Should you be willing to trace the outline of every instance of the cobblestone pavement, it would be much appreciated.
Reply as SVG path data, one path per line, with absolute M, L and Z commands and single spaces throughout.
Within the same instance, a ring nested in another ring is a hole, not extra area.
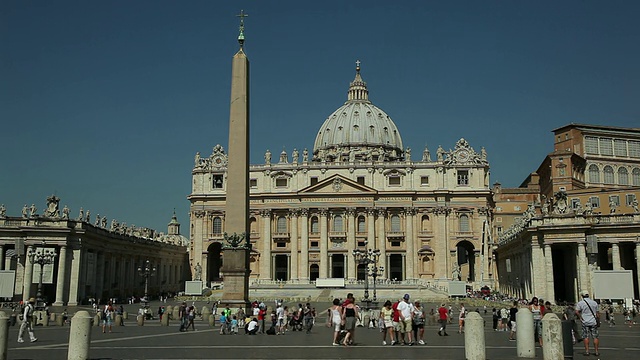
M 332 346 L 332 330 L 324 326 L 315 326 L 310 335 L 303 332 L 289 332 L 285 335 L 277 336 L 259 335 L 255 336 L 241 335 L 220 335 L 218 329 L 212 329 L 201 320 L 196 323 L 196 332 L 178 332 L 178 322 L 172 321 L 169 327 L 161 327 L 158 320 L 147 321 L 143 327 L 136 326 L 134 320 L 128 320 L 125 327 L 114 327 L 113 333 L 102 333 L 101 327 L 92 327 L 91 348 L 90 354 L 92 359 L 272 359 L 382 359 L 464 359 L 464 335 L 457 334 L 457 326 L 451 324 L 448 330 L 450 337 L 437 336 L 437 326 L 427 326 L 425 333 L 426 345 L 404 346 L 383 346 L 380 332 L 376 329 L 360 328 L 356 330 L 356 344 L 350 347 Z M 10 327 L 8 359 L 66 359 L 69 327 L 36 327 L 37 343 L 17 343 L 18 326 Z M 640 325 L 632 328 L 622 325 L 611 328 L 604 326 L 601 330 L 601 359 L 627 359 L 640 358 Z M 492 331 L 489 312 L 486 324 L 486 353 L 488 359 L 517 359 L 516 342 L 508 342 L 508 333 Z M 584 359 L 598 359 L 593 355 L 586 357 L 582 355 L 583 349 L 582 344 L 576 344 L 573 358 Z M 542 359 L 542 348 L 536 347 L 536 358 Z M 324 325 L 325 318 L 321 317 L 318 322 Z

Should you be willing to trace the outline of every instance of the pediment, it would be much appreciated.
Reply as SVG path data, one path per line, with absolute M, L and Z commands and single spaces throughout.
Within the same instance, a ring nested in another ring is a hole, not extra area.
M 304 194 L 322 194 L 327 193 L 336 194 L 345 193 L 374 194 L 378 192 L 375 189 L 358 183 L 350 179 L 344 177 L 338 174 L 336 174 L 315 184 L 300 190 L 299 193 Z

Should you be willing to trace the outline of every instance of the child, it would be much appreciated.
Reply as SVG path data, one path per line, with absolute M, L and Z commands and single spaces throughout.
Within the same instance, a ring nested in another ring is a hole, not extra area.
M 235 335 L 239 334 L 238 333 L 238 321 L 236 316 L 234 315 L 231 321 L 231 333 Z
M 226 333 L 227 321 L 226 315 L 225 312 L 222 312 L 220 318 L 220 335 L 224 335 Z

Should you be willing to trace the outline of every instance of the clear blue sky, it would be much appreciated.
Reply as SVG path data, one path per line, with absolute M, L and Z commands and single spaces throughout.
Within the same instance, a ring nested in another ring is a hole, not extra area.
M 355 59 L 362 60 L 362 75 L 369 87 L 371 101 L 392 116 L 406 145 L 419 155 L 424 146 L 451 148 L 460 137 L 466 138 L 477 151 L 485 145 L 491 166 L 491 183 L 499 181 L 505 186 L 518 186 L 552 149 L 551 130 L 571 122 L 630 127 L 640 127 L 640 1 L 108 1 L 31 1 L 5 0 L 0 3 L 0 199 L 10 215 L 19 216 L 22 205 L 34 203 L 42 211 L 47 196 L 55 192 L 76 216 L 80 207 L 131 224 L 165 230 L 174 208 L 188 234 L 188 202 L 194 153 L 199 150 L 206 157 L 217 143 L 227 148 L 231 57 L 236 53 L 239 9 L 247 11 L 245 48 L 251 62 L 251 162 L 262 163 L 265 150 L 312 148 L 316 133 L 326 117 L 345 101 L 348 84 L 353 78 Z

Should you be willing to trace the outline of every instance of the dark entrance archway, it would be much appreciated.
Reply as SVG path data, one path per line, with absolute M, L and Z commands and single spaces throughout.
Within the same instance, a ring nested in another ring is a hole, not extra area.
M 333 254 L 331 255 L 332 263 L 332 268 L 331 277 L 334 278 L 344 278 L 344 274 L 345 258 L 343 254 Z
M 217 242 L 213 242 L 207 249 L 208 254 L 207 257 L 207 281 L 221 281 L 220 270 L 222 266 L 222 248 L 221 243 Z
M 275 255 L 275 280 L 281 280 L 285 281 L 288 280 L 288 255 L 284 254 L 277 254 L 279 255 Z
M 389 257 L 389 276 L 391 280 L 398 281 L 403 281 L 403 258 L 401 254 L 390 254 Z
M 459 267 L 460 277 L 461 281 L 475 281 L 475 259 L 474 246 L 470 241 L 463 240 L 458 243 L 456 247 L 457 253 L 457 263 Z
M 365 280 L 365 276 L 366 266 L 365 264 L 358 264 L 357 267 L 357 280 L 361 280 L 363 281 Z
M 558 245 L 551 245 L 551 251 L 553 270 L 555 302 L 560 303 L 568 302 L 575 303 L 576 301 L 575 295 L 576 291 L 574 282 L 578 275 L 577 270 L 576 258 L 577 254 L 577 248 L 574 246 L 558 244 Z
M 314 264 L 310 265 L 310 281 L 315 281 L 318 277 L 319 279 L 319 268 L 318 264 Z

